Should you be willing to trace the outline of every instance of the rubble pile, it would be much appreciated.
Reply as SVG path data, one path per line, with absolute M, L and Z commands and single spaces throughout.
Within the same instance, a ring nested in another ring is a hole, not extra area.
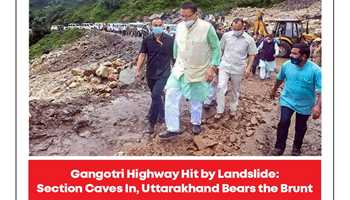
M 139 44 L 137 41 L 123 39 L 120 35 L 113 33 L 96 31 L 92 30 L 86 32 L 85 36 L 81 37 L 78 41 L 68 44 L 57 50 L 51 52 L 33 60 L 31 66 L 31 73 L 46 72 L 54 72 L 69 68 L 83 67 L 97 62 L 101 63 L 106 61 L 110 61 L 119 58 L 129 62 L 133 61 L 138 52 Z
M 236 8 L 232 9 L 229 15 L 225 19 L 227 24 L 231 23 L 234 18 L 240 17 L 249 22 L 253 22 L 256 20 L 257 14 L 260 11 L 264 13 L 264 21 L 268 24 L 267 28 L 270 33 L 274 27 L 272 21 L 275 19 L 296 19 L 307 20 L 308 18 L 309 24 L 309 29 L 310 33 L 321 34 L 321 1 L 316 1 L 309 6 L 305 8 L 298 9 L 289 7 L 287 2 L 283 2 L 279 4 L 277 4 L 271 8 L 260 8 L 254 7 Z M 306 22 L 303 27 L 306 28 Z

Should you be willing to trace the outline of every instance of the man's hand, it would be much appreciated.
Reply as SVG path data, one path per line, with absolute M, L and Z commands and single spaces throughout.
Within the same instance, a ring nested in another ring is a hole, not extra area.
M 273 88 L 270 93 L 270 99 L 274 100 L 276 95 L 277 89 Z
M 206 73 L 206 77 L 205 77 L 208 82 L 210 82 L 215 78 L 216 74 L 214 67 L 212 67 L 212 66 L 208 68 Z
M 137 81 L 141 81 L 142 77 L 141 78 L 142 75 L 141 70 L 139 70 L 136 66 L 136 77 Z
M 319 105 L 317 105 L 313 107 L 312 114 L 312 118 L 315 119 L 319 119 L 319 118 L 321 114 L 321 109 Z
M 140 81 L 142 77 L 141 78 L 142 74 L 142 66 L 145 60 L 146 56 L 146 54 L 144 53 L 140 53 L 138 57 L 138 58 L 136 66 L 136 78 L 139 82 Z
M 251 67 L 247 67 L 245 71 L 245 78 L 248 79 L 251 73 Z

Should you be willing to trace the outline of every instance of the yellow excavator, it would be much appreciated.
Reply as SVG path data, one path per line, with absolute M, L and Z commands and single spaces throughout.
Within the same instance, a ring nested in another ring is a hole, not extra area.
M 269 21 L 275 23 L 272 33 L 274 37 L 278 42 L 280 48 L 279 55 L 281 57 L 289 57 L 292 46 L 296 43 L 303 42 L 307 43 L 309 46 L 315 38 L 319 38 L 317 35 L 309 33 L 308 20 L 306 20 L 306 29 L 304 29 L 303 22 L 301 19 L 277 19 Z M 254 23 L 254 34 L 258 34 L 264 36 L 268 34 L 266 27 L 266 25 L 263 20 L 263 13 L 258 11 L 256 20 Z
M 257 12 L 257 17 L 254 23 L 253 28 L 254 35 L 259 35 L 266 36 L 268 33 L 266 27 L 267 26 L 264 22 L 263 19 L 264 13 L 260 11 Z

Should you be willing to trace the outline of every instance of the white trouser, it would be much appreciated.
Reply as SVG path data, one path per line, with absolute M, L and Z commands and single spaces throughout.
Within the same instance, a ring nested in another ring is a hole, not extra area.
M 173 132 L 177 132 L 180 131 L 180 104 L 182 95 L 180 90 L 176 88 L 170 88 L 166 90 L 165 103 L 165 120 L 167 128 L 167 131 Z M 191 100 L 191 123 L 195 125 L 201 125 L 202 107 L 203 103 L 198 101 Z
M 262 79 L 263 80 L 271 77 L 271 72 L 266 69 L 266 67 L 260 67 L 260 69 L 259 73 L 260 79 Z
M 271 78 L 271 74 L 274 70 L 275 66 L 275 61 L 269 61 L 271 62 L 260 60 L 259 63 L 259 69 L 260 67 L 259 75 L 261 80 L 262 78 L 262 80 Z
M 220 69 L 219 70 L 219 77 L 217 89 L 217 100 L 216 98 L 217 104 L 217 113 L 223 113 L 225 108 L 225 94 L 228 88 L 228 79 L 231 78 L 231 90 L 228 91 L 229 105 L 229 107 L 231 112 L 235 112 L 237 109 L 239 101 L 240 90 L 240 86 L 242 78 L 242 74 L 230 74 Z
M 208 97 L 204 102 L 204 104 L 208 104 L 208 105 L 212 104 L 213 100 L 214 101 L 216 97 L 216 92 L 217 88 L 215 83 L 214 80 L 210 83 L 210 89 Z

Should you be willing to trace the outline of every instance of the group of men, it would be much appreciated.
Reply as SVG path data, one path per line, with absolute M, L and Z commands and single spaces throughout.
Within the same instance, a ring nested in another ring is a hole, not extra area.
M 231 117 L 236 115 L 239 103 L 240 85 L 243 78 L 248 78 L 251 74 L 254 59 L 259 50 L 264 52 L 260 65 L 261 77 L 270 78 L 275 58 L 278 53 L 278 48 L 269 35 L 262 44 L 257 47 L 253 38 L 244 31 L 244 21 L 239 18 L 233 19 L 231 31 L 222 34 L 220 41 L 215 29 L 210 23 L 199 18 L 197 14 L 197 6 L 191 2 L 182 3 L 180 12 L 183 20 L 177 25 L 175 39 L 164 33 L 163 22 L 159 18 L 152 20 L 152 34 L 143 40 L 136 68 L 137 78 L 141 78 L 143 64 L 147 58 L 146 78 L 151 94 L 152 101 L 148 115 L 148 123 L 145 131 L 150 134 L 154 133 L 156 123 L 161 123 L 165 122 L 167 130 L 158 134 L 160 138 L 165 139 L 176 137 L 183 132 L 180 127 L 180 105 L 182 97 L 186 98 L 190 103 L 192 131 L 194 135 L 200 134 L 202 130 L 201 126 L 203 106 L 211 105 L 213 99 L 217 102 L 215 119 L 219 120 L 224 116 L 225 108 L 225 95 L 229 103 L 229 113 Z M 269 97 L 274 98 L 280 85 L 284 82 L 284 88 L 280 98 L 281 116 L 277 132 L 277 140 L 272 155 L 280 155 L 284 153 L 292 113 L 296 112 L 295 136 L 292 155 L 300 155 L 302 142 L 307 128 L 307 121 L 310 115 L 315 119 L 319 118 L 321 110 L 321 72 L 318 66 L 309 60 L 310 48 L 304 44 L 297 44 L 293 46 L 290 60 L 283 64 L 276 79 L 276 83 Z M 170 63 L 174 62 L 173 68 Z

